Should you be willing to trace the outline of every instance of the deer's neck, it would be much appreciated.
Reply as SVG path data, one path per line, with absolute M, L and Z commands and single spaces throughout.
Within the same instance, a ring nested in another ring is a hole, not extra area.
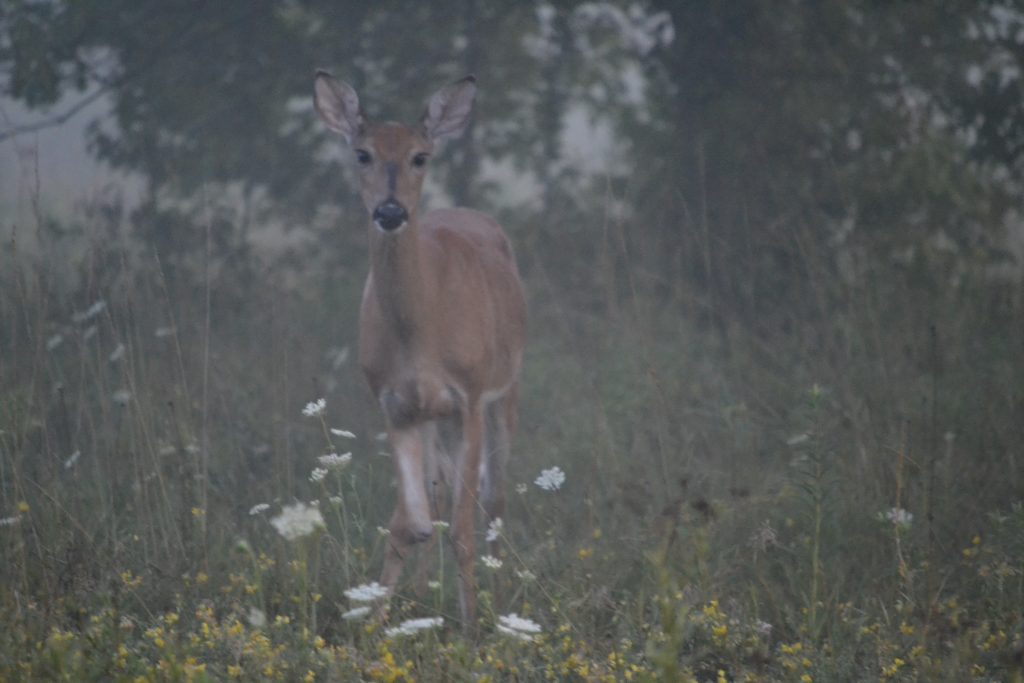
M 433 302 L 434 294 L 432 283 L 426 276 L 418 227 L 415 217 L 410 217 L 409 223 L 397 235 L 383 234 L 374 225 L 370 227 L 371 260 L 374 286 L 383 316 L 396 332 L 399 339 L 406 348 L 420 348 L 429 346 L 432 341 L 430 312 Z

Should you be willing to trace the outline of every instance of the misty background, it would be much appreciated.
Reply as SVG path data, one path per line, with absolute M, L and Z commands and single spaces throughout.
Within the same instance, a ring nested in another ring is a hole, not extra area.
M 311 496 L 308 471 L 322 447 L 322 431 L 299 414 L 306 401 L 326 397 L 331 424 L 356 432 L 352 485 L 374 493 L 357 506 L 362 525 L 333 550 L 369 578 L 379 567 L 374 530 L 390 514 L 391 472 L 376 436 L 384 424 L 355 365 L 359 299 L 367 269 L 367 214 L 356 193 L 350 151 L 322 125 L 312 108 L 312 73 L 321 67 L 353 85 L 369 118 L 416 122 L 430 93 L 470 72 L 480 88 L 472 127 L 431 160 L 425 204 L 471 206 L 496 216 L 513 240 L 531 315 L 509 489 L 557 463 L 567 473 L 565 495 L 552 511 L 524 497 L 510 504 L 509 536 L 528 565 L 595 638 L 646 640 L 646 592 L 667 585 L 647 562 L 652 546 L 689 582 L 685 600 L 733 599 L 731 610 L 776 624 L 776 633 L 823 642 L 845 621 L 832 608 L 848 602 L 873 612 L 910 604 L 930 634 L 932 607 L 953 593 L 986 614 L 998 592 L 965 563 L 963 549 L 983 524 L 1019 517 L 1024 481 L 1024 2 L 717 1 L 371 3 L 348 1 L 0 0 L 0 428 L 2 513 L 24 500 L 51 524 L 18 570 L 22 589 L 37 596 L 84 595 L 125 566 L 225 569 L 233 539 L 275 541 L 247 512 L 256 504 Z M 1020 537 L 1007 533 L 1007 565 L 1019 568 Z M 345 584 L 326 571 L 320 588 L 336 596 Z M 721 660 L 682 648 L 713 672 Z

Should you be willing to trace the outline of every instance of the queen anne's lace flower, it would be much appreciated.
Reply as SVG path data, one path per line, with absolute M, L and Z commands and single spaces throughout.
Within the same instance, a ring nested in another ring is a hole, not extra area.
M 556 491 L 560 489 L 565 480 L 565 473 L 557 466 L 543 470 L 535 481 L 536 486 L 548 491 Z
M 250 508 L 249 515 L 253 516 L 264 512 L 269 509 L 270 505 L 266 503 L 258 503 Z
M 888 510 L 878 513 L 877 518 L 882 521 L 890 522 L 892 524 L 905 530 L 910 528 L 913 520 L 913 514 L 904 509 L 895 507 Z
M 371 610 L 370 606 L 361 606 L 350 609 L 342 614 L 342 618 L 348 621 L 355 621 L 361 619 L 367 615 L 368 615 Z
M 435 617 L 433 618 L 422 618 L 403 621 L 399 626 L 387 629 L 384 634 L 389 637 L 412 635 L 422 631 L 437 628 L 441 626 L 443 622 L 443 617 Z
M 500 632 L 518 639 L 526 641 L 531 641 L 535 635 L 540 633 L 541 629 L 540 625 L 527 618 L 520 617 L 513 612 L 512 614 L 500 616 L 497 627 Z
M 302 411 L 303 415 L 309 417 L 318 417 L 323 415 L 326 407 L 326 402 L 324 398 L 320 398 L 315 401 L 307 403 L 307 404 Z
M 388 589 L 377 582 L 361 585 L 351 588 L 345 590 L 344 593 L 346 597 L 355 602 L 372 602 L 383 598 L 388 595 Z
M 311 482 L 316 483 L 321 481 L 327 476 L 328 470 L 324 468 L 317 467 L 312 470 L 310 474 L 309 479 Z
M 302 502 L 284 506 L 280 514 L 269 521 L 285 539 L 292 540 L 311 534 L 317 529 L 325 526 L 322 515 L 319 510 Z
M 264 612 L 258 608 L 254 607 L 251 607 L 248 616 L 248 620 L 251 626 L 255 628 L 262 628 L 266 623 L 266 616 Z
M 492 542 L 497 540 L 501 535 L 503 527 L 503 522 L 502 518 L 496 518 L 490 522 L 485 538 L 486 542 Z
M 500 559 L 490 555 L 485 555 L 481 557 L 481 562 L 487 567 L 491 569 L 500 569 L 504 563 Z
M 345 438 L 354 439 L 357 437 L 353 432 L 346 430 L 334 428 L 330 428 L 330 432 L 334 435 Z
M 321 465 L 329 469 L 335 469 L 343 467 L 351 461 L 352 457 L 352 453 L 345 453 L 340 455 L 336 453 L 331 453 L 317 457 Z

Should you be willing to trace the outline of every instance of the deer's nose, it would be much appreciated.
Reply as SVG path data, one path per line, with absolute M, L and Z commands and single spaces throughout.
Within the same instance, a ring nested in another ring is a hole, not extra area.
M 389 198 L 377 206 L 373 213 L 373 219 L 377 226 L 383 230 L 389 232 L 397 229 L 404 225 L 408 219 L 408 214 L 405 208 L 393 198 Z

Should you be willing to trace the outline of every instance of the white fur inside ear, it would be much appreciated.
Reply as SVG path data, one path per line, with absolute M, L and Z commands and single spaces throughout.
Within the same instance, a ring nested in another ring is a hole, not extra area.
M 467 125 L 474 105 L 476 90 L 475 78 L 468 77 L 446 86 L 433 95 L 428 102 L 427 108 L 423 118 L 423 124 L 425 131 L 430 138 L 436 140 L 460 135 Z
M 353 88 L 347 84 L 332 77 L 324 72 L 319 72 L 315 80 L 314 99 L 315 108 L 328 128 L 343 135 L 350 144 L 363 125 L 363 119 L 360 108 L 358 96 Z

